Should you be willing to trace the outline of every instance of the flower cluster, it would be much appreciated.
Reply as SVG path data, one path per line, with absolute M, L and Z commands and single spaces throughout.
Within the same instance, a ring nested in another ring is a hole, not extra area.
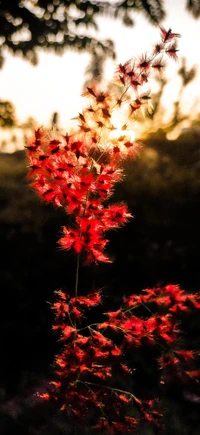
M 87 311 L 103 304 L 101 292 L 95 290 L 86 296 L 72 297 L 61 290 L 56 292 L 57 298 L 52 307 L 55 314 L 55 320 L 54 331 L 60 331 L 60 341 L 64 342 L 64 346 L 55 359 L 55 368 L 56 380 L 52 382 L 48 392 L 41 396 L 47 400 L 56 400 L 62 410 L 66 411 L 69 417 L 75 417 L 82 424 L 113 434 L 121 432 L 126 433 L 134 433 L 143 422 L 152 423 L 155 427 L 160 428 L 159 417 L 161 416 L 156 398 L 145 400 L 135 396 L 133 385 L 139 374 L 128 356 L 136 350 L 147 347 L 151 356 L 151 349 L 156 350 L 156 361 L 160 384 L 169 384 L 173 381 L 185 384 L 198 382 L 200 371 L 190 369 L 190 362 L 197 363 L 198 353 L 191 350 L 181 348 L 181 323 L 177 313 L 187 313 L 192 307 L 196 309 L 200 308 L 200 294 L 191 295 L 186 293 L 177 285 L 169 285 L 162 288 L 158 287 L 144 290 L 141 295 L 132 295 L 124 298 L 121 307 L 116 311 L 104 312 L 105 321 L 97 323 L 87 324 Z M 125 389 L 120 386 L 123 380 L 129 387 Z M 181 300 L 182 310 L 177 309 Z M 162 314 L 158 313 L 158 306 Z
M 188 312 L 191 308 L 200 309 L 200 296 L 187 294 L 177 285 L 172 285 L 144 290 L 141 295 L 133 295 L 125 297 L 119 310 L 104 313 L 104 321 L 87 324 L 87 314 L 89 309 L 101 308 L 103 301 L 101 292 L 93 290 L 86 296 L 78 295 L 78 282 L 80 254 L 87 264 L 111 261 L 105 251 L 108 241 L 105 231 L 123 226 L 131 217 L 125 203 L 114 204 L 109 201 L 115 185 L 123 177 L 123 161 L 128 158 L 135 158 L 139 152 L 140 146 L 132 140 L 129 133 L 134 115 L 151 98 L 144 88 L 153 72 L 164 70 L 163 56 L 167 55 L 173 59 L 177 58 L 177 39 L 180 35 L 161 28 L 161 37 L 151 53 L 119 65 L 115 79 L 123 88 L 121 96 L 115 95 L 109 90 L 103 92 L 93 83 L 84 95 L 89 99 L 89 105 L 77 116 L 78 124 L 77 130 L 65 135 L 58 132 L 49 132 L 39 127 L 27 147 L 30 169 L 29 176 L 32 186 L 44 200 L 64 209 L 67 215 L 71 215 L 70 225 L 64 227 L 59 243 L 62 249 L 74 251 L 77 256 L 77 264 L 74 296 L 61 290 L 56 292 L 58 299 L 51 305 L 55 315 L 54 331 L 59 334 L 63 347 L 55 359 L 55 379 L 51 384 L 48 391 L 41 396 L 45 399 L 56 401 L 61 409 L 81 423 L 110 434 L 121 433 L 137 433 L 142 420 L 159 426 L 158 420 L 160 415 L 155 398 L 138 398 L 134 391 L 134 374 L 138 372 L 131 361 L 131 355 L 145 346 L 149 349 L 156 349 L 156 362 L 161 384 L 172 379 L 195 381 L 199 375 L 199 370 L 189 370 L 188 362 L 195 359 L 195 353 L 189 349 L 181 349 L 179 316 Z M 114 113 L 123 107 L 127 108 L 127 120 L 120 127 L 120 133 L 116 135 L 118 129 L 114 124 Z M 129 388 L 123 388 L 124 382 Z
M 76 254 L 84 253 L 86 264 L 94 261 L 111 262 L 104 251 L 108 241 L 105 236 L 105 231 L 125 224 L 131 216 L 125 204 L 105 205 L 113 190 L 114 185 L 122 178 L 122 163 L 124 159 L 137 157 L 140 146 L 131 139 L 128 133 L 128 123 L 121 125 L 121 133 L 117 138 L 112 134 L 117 129 L 113 124 L 113 113 L 123 105 L 127 106 L 126 95 L 131 88 L 136 98 L 129 104 L 130 113 L 127 118 L 130 123 L 133 114 L 151 97 L 138 91 L 148 82 L 152 70 L 161 70 L 161 57 L 165 54 L 171 55 L 174 48 L 176 54 L 176 38 L 180 35 L 161 29 L 161 42 L 155 46 L 152 55 L 142 57 L 138 62 L 130 61 L 124 64 L 120 64 L 117 73 L 117 79 L 124 87 L 121 97 L 117 97 L 109 91 L 103 92 L 99 90 L 95 84 L 88 88 L 85 96 L 89 98 L 90 104 L 77 117 L 79 124 L 77 131 L 64 135 L 58 133 L 50 134 L 41 128 L 35 131 L 35 136 L 29 143 L 27 147 L 30 164 L 29 178 L 33 179 L 32 185 L 43 199 L 51 202 L 58 206 L 63 206 L 68 214 L 74 216 L 73 227 L 63 227 L 63 236 L 60 240 L 60 246 L 64 249 L 73 249 Z
M 105 231 L 123 225 L 131 216 L 125 204 L 117 204 L 105 206 L 103 204 L 111 194 L 114 184 L 120 180 L 122 171 L 119 164 L 121 157 L 119 148 L 109 146 L 106 155 L 107 163 L 101 162 L 102 158 L 99 134 L 85 134 L 81 131 L 66 137 L 58 133 L 55 138 L 48 138 L 48 134 L 44 130 L 40 129 L 35 132 L 35 136 L 28 146 L 28 152 L 31 168 L 29 176 L 35 180 L 31 183 L 44 200 L 53 202 L 56 206 L 63 206 L 68 214 L 74 216 L 73 226 L 63 228 L 63 235 L 59 242 L 62 249 L 73 249 L 77 254 L 81 253 L 85 254 L 86 262 L 97 261 L 109 262 L 109 258 L 103 252 L 108 241 L 105 237 Z M 134 153 L 137 147 L 129 142 L 128 151 Z M 126 141 L 123 145 L 126 149 Z

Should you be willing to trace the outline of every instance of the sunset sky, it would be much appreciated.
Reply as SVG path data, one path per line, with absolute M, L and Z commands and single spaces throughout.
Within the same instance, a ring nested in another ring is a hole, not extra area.
M 89 60 L 89 54 L 81 54 L 68 50 L 61 57 L 41 51 L 39 55 L 39 64 L 35 68 L 26 61 L 8 54 L 3 68 L 0 72 L 0 99 L 12 101 L 15 105 L 18 121 L 23 122 L 30 116 L 34 117 L 38 123 L 48 125 L 54 111 L 59 113 L 61 126 L 67 127 L 71 118 L 77 115 L 84 105 L 84 101 L 80 97 L 82 90 L 84 72 Z M 134 14 L 135 26 L 131 28 L 127 28 L 121 25 L 119 21 L 114 21 L 104 17 L 98 20 L 99 28 L 98 37 L 114 39 L 116 48 L 117 61 L 107 61 L 106 72 L 107 78 L 111 78 L 115 70 L 117 63 L 126 61 L 136 55 L 140 55 L 150 50 L 153 44 L 159 40 L 159 29 L 149 24 L 142 14 Z M 195 21 L 186 10 L 184 0 L 165 0 L 167 16 L 162 25 L 167 28 L 171 27 L 173 32 L 182 34 L 179 44 L 179 57 L 186 57 L 188 66 L 200 65 L 200 51 L 198 46 L 200 39 L 200 19 Z M 178 92 L 180 81 L 177 77 L 178 63 L 169 61 L 170 65 L 167 70 L 169 85 L 164 99 L 169 108 Z M 190 111 L 196 100 L 196 112 L 200 111 L 200 74 L 186 90 L 184 97 L 184 111 Z

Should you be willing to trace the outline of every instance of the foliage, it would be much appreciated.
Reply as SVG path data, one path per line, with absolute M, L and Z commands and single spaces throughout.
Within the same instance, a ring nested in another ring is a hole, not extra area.
M 187 0 L 186 7 L 188 11 L 192 14 L 194 18 L 198 18 L 200 15 L 200 4 L 199 0 Z
M 163 70 L 163 54 L 177 59 L 177 39 L 180 35 L 161 27 L 161 40 L 155 46 L 152 53 L 119 65 L 115 80 L 123 86 L 121 96 L 117 97 L 108 90 L 103 92 L 95 85 L 88 87 L 86 95 L 90 100 L 90 105 L 78 115 L 79 126 L 76 131 L 64 136 L 57 132 L 49 134 L 41 128 L 35 131 L 35 135 L 27 147 L 30 164 L 29 178 L 33 179 L 32 185 L 43 199 L 63 208 L 70 218 L 69 226 L 64 226 L 59 243 L 62 249 L 73 250 L 77 258 L 74 295 L 70 291 L 56 290 L 57 300 L 52 305 L 55 315 L 54 331 L 60 331 L 60 343 L 65 342 L 55 361 L 55 378 L 48 391 L 40 396 L 44 399 L 55 401 L 69 418 L 74 418 L 81 424 L 92 426 L 97 431 L 114 434 L 119 432 L 130 433 L 142 430 L 143 422 L 152 423 L 156 432 L 162 428 L 159 419 L 161 415 L 156 399 L 146 392 L 146 397 L 140 397 L 134 390 L 134 349 L 147 348 L 153 358 L 157 370 L 161 370 L 160 382 L 164 384 L 174 382 L 186 384 L 198 382 L 199 375 L 197 353 L 189 349 L 184 349 L 180 330 L 183 314 L 187 314 L 190 310 L 200 308 L 200 298 L 198 294 L 192 295 L 183 291 L 178 285 L 168 285 L 144 290 L 142 294 L 125 297 L 119 309 L 106 311 L 106 320 L 88 323 L 88 310 L 103 304 L 101 290 L 84 291 L 82 295 L 78 296 L 80 259 L 84 260 L 86 264 L 111 261 L 105 250 L 107 244 L 106 231 L 123 225 L 132 217 L 124 203 L 108 204 L 114 186 L 122 177 L 124 160 L 135 158 L 140 148 L 129 136 L 128 131 L 136 113 L 150 98 L 143 90 L 153 71 Z M 114 124 L 114 113 L 128 104 L 125 123 L 120 127 L 120 134 L 115 135 L 117 128 Z M 127 93 L 131 90 L 131 103 L 127 98 Z M 122 388 L 123 382 L 127 384 L 128 388 Z M 191 360 L 193 364 L 192 370 L 190 366 Z
M 11 102 L 7 101 L 0 100 L 0 127 L 5 128 L 11 127 L 15 126 L 16 122 L 15 111 L 13 104 Z
M 21 55 L 34 64 L 37 64 L 37 48 L 53 50 L 57 53 L 62 53 L 67 48 L 73 48 L 79 51 L 89 51 L 96 56 L 101 58 L 106 55 L 109 56 L 114 56 L 114 49 L 113 42 L 109 40 L 101 41 L 90 35 L 87 30 L 94 29 L 98 29 L 98 17 L 102 15 L 120 19 L 126 25 L 133 25 L 133 12 L 142 12 L 154 24 L 158 24 L 165 16 L 165 10 L 162 0 L 120 0 L 115 2 L 111 1 L 91 0 L 83 1 L 67 0 L 38 0 L 34 1 L 30 0 L 15 1 L 11 0 L 1 0 L 0 5 L 0 28 L 1 50 L 0 63 L 3 64 L 4 56 L 4 49 L 7 48 L 15 54 Z M 187 0 L 186 6 L 189 12 L 197 19 L 200 14 L 200 0 Z

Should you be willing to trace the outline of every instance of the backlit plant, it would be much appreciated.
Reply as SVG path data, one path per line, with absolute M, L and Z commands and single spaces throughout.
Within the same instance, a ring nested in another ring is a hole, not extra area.
M 54 400 L 69 418 L 86 427 L 109 434 L 122 433 L 139 433 L 144 421 L 151 423 L 156 431 L 161 430 L 159 401 L 148 392 L 147 397 L 140 397 L 134 390 L 134 378 L 138 377 L 133 362 L 132 355 L 144 348 L 154 353 L 155 363 L 160 375 L 161 384 L 174 381 L 185 383 L 198 381 L 199 370 L 189 368 L 191 360 L 195 363 L 195 352 L 189 349 L 182 349 L 179 315 L 200 307 L 199 296 L 185 293 L 177 284 L 143 290 L 141 294 L 124 297 L 118 310 L 108 312 L 103 308 L 104 298 L 101 290 L 89 289 L 86 296 L 79 293 L 79 274 L 80 260 L 89 265 L 93 262 L 111 262 L 106 247 L 108 242 L 106 231 L 123 226 L 132 217 L 125 203 L 111 203 L 109 199 L 116 183 L 123 178 L 123 160 L 136 158 L 141 148 L 132 138 L 133 121 L 136 113 L 148 103 L 150 96 L 146 88 L 153 73 L 161 73 L 165 65 L 164 57 L 177 58 L 177 39 L 180 35 L 161 28 L 161 37 L 151 53 L 118 65 L 114 80 L 122 88 L 121 95 L 108 89 L 103 91 L 99 89 L 97 84 L 91 84 L 84 96 L 88 99 L 88 104 L 78 116 L 78 126 L 76 131 L 69 132 L 65 135 L 39 128 L 29 143 L 27 149 L 30 166 L 29 176 L 32 186 L 44 200 L 63 208 L 70 217 L 70 224 L 63 227 L 59 245 L 63 250 L 73 250 L 78 259 L 75 274 L 75 289 L 67 291 L 56 290 L 56 299 L 52 306 L 55 316 L 54 330 L 60 334 L 61 349 L 55 360 L 55 377 L 50 384 L 48 391 L 42 395 L 43 399 Z M 96 309 L 103 310 L 103 319 L 93 323 L 87 322 L 88 310 Z M 124 121 L 120 127 L 115 125 L 115 114 L 122 111 Z

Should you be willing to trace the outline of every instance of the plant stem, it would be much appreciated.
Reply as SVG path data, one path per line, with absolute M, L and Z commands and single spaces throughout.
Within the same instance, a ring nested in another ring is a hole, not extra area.
M 128 391 L 122 389 L 106 386 L 108 385 L 103 385 L 93 382 L 77 380 L 77 382 L 81 383 L 82 384 L 87 386 L 89 385 L 99 387 L 110 390 L 116 392 L 128 395 L 139 405 L 143 404 L 141 403 L 143 402 L 139 399 L 132 393 Z
M 80 259 L 80 254 L 78 254 L 77 257 L 76 273 L 75 284 L 75 297 L 77 297 L 78 293 L 78 289 L 79 275 Z
M 78 289 L 79 275 L 80 259 L 80 254 L 78 254 L 77 257 L 76 273 L 75 282 L 75 297 L 77 297 L 78 293 Z M 76 327 L 76 319 L 75 317 L 74 324 L 75 329 Z

